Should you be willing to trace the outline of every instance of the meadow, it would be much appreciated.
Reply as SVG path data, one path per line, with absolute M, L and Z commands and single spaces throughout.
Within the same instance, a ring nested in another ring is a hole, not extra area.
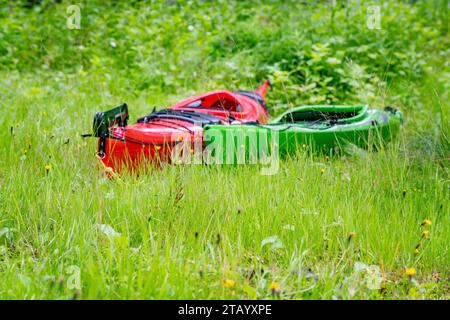
M 424 1 L 341 1 L 333 2 L 295 1 L 198 2 L 190 1 L 135 1 L 129 2 L 79 1 L 79 27 L 67 1 L 0 1 L 0 127 L 3 134 L 0 145 L 0 299 L 450 299 L 450 129 L 449 6 L 446 0 Z M 188 96 L 216 89 L 253 89 L 267 77 L 273 83 L 266 99 L 272 118 L 295 105 L 368 103 L 373 108 L 397 107 L 406 117 L 399 138 L 377 151 L 353 148 L 340 155 L 328 157 L 305 151 L 282 161 L 277 175 L 262 176 L 257 166 L 218 167 L 202 165 L 168 166 L 151 169 L 146 175 L 123 174 L 118 181 L 106 178 L 95 159 L 96 139 L 81 139 L 81 134 L 90 131 L 95 113 L 126 102 L 130 108 L 131 123 L 155 107 L 164 108 Z

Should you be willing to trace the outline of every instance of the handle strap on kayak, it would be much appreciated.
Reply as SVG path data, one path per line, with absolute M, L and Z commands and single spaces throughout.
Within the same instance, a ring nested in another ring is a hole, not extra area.
M 99 156 L 101 157 L 105 156 L 106 140 L 109 136 L 109 131 L 111 127 L 116 126 L 126 126 L 129 118 L 128 107 L 126 103 L 103 112 L 98 112 L 94 118 L 93 125 L 93 136 L 100 138 L 99 145 Z

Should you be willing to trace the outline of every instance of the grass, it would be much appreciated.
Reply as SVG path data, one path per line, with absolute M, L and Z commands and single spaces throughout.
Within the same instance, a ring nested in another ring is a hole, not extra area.
M 221 168 L 200 166 L 166 167 L 144 176 L 126 176 L 120 181 L 113 181 L 101 176 L 95 164 L 95 140 L 81 140 L 78 133 L 88 129 L 92 114 L 98 107 L 90 106 L 101 90 L 95 83 L 71 84 L 59 91 L 53 89 L 50 94 L 38 93 L 22 79 L 12 82 L 2 93 L 8 95 L 4 110 L 1 170 L 1 225 L 9 231 L 2 237 L 0 294 L 4 298 L 69 298 L 80 295 L 84 298 L 271 298 L 273 293 L 268 289 L 271 282 L 279 283 L 281 298 L 403 298 L 411 296 L 410 287 L 415 288 L 404 276 L 405 267 L 416 267 L 419 286 L 432 281 L 430 277 L 438 277 L 442 280 L 420 292 L 419 297 L 447 298 L 449 224 L 448 167 L 430 160 L 419 163 L 412 161 L 406 145 L 414 128 L 408 121 L 400 138 L 378 152 L 359 151 L 352 155 L 328 159 L 304 153 L 282 162 L 279 173 L 273 176 L 262 176 L 256 167 Z M 362 280 L 353 296 L 349 292 L 355 262 L 381 266 L 384 292 L 366 288 Z M 67 268 L 73 265 L 80 269 L 81 290 L 69 289 L 67 285 L 72 273 Z M 414 254 L 415 247 L 421 239 L 421 221 L 431 219 L 430 238 L 423 239 L 419 255 Z M 271 244 L 262 246 L 263 240 L 276 235 L 283 247 L 271 249 Z M 99 225 L 109 225 L 122 236 L 109 239 Z M 222 284 L 225 279 L 235 280 L 237 288 L 231 289 Z M 41 107 L 53 103 L 58 106 L 59 113 Z M 38 89 L 47 87 L 36 79 L 30 79 Z M 130 101 L 131 106 L 142 104 L 139 97 Z M 27 90 L 31 96 L 15 94 Z M 112 92 L 112 96 L 121 96 L 121 92 Z M 15 124 L 11 135 L 9 126 Z M 47 163 L 52 168 L 46 173 Z
M 137 177 L 127 173 L 119 181 L 106 179 L 97 168 L 95 156 L 96 140 L 80 138 L 80 134 L 89 130 L 94 113 L 122 102 L 128 102 L 133 121 L 154 105 L 165 106 L 191 94 L 217 88 L 252 87 L 256 81 L 245 78 L 210 81 L 207 68 L 191 83 L 176 79 L 176 90 L 161 83 L 159 90 L 134 89 L 139 83 L 114 69 L 107 78 L 103 69 L 69 72 L 54 70 L 17 71 L 10 68 L 2 68 L 0 79 L 1 115 L 0 168 L 0 297 L 6 299 L 212 299 L 223 298 L 278 299 L 449 299 L 450 187 L 448 105 L 448 63 L 437 55 L 427 61 L 423 76 L 393 83 L 375 92 L 379 103 L 398 101 L 406 120 L 399 138 L 376 152 L 357 149 L 341 157 L 324 158 L 301 151 L 296 157 L 281 162 L 278 175 L 262 176 L 254 165 L 225 168 L 202 166 L 168 166 Z M 269 102 L 291 99 L 282 82 L 275 82 L 274 89 L 268 96 Z M 370 269 L 358 274 L 357 262 L 379 267 L 380 275 L 371 276 Z M 257 59 L 245 52 L 231 53 L 222 60 L 237 59 Z M 367 284 L 368 278 L 382 281 L 376 289 Z M 406 268 L 414 268 L 416 272 L 411 278 L 405 274 Z M 420 226 L 426 218 L 433 223 L 429 226 Z M 217 69 L 221 61 L 212 63 Z

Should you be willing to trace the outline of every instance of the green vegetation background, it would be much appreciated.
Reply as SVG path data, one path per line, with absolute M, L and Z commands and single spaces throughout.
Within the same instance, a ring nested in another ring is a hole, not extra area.
M 449 298 L 450 233 L 449 212 L 449 160 L 450 154 L 448 1 L 337 1 L 337 5 L 318 1 L 132 1 L 128 2 L 80 1 L 81 29 L 67 28 L 69 1 L 0 1 L 0 127 L 3 134 L 0 145 L 0 298 L 337 298 Z M 267 97 L 271 116 L 300 104 L 367 103 L 379 109 L 389 104 L 402 110 L 406 120 L 400 139 L 379 152 L 353 150 L 350 154 L 330 159 L 304 153 L 281 164 L 280 173 L 271 177 L 259 176 L 257 168 L 247 167 L 221 170 L 199 166 L 166 168 L 138 178 L 130 176 L 117 183 L 99 175 L 94 159 L 95 141 L 83 141 L 79 134 L 89 130 L 94 113 L 127 101 L 133 120 L 149 111 L 152 106 L 165 107 L 185 97 L 213 89 L 252 89 L 268 77 L 273 85 Z M 373 4 L 380 6 L 380 29 L 369 29 Z M 413 277 L 404 276 L 406 267 L 417 269 Z M 431 226 L 419 226 L 424 219 L 432 220 Z M 367 282 L 380 282 L 375 290 Z M 79 269 L 80 287 L 75 279 Z

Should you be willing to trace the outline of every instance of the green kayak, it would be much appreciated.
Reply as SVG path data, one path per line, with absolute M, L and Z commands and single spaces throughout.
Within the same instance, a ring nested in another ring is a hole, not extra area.
M 401 112 L 389 107 L 384 110 L 370 109 L 365 105 L 344 106 L 340 105 L 329 106 L 325 105 L 317 105 L 315 106 L 302 106 L 289 110 L 267 124 L 243 124 L 229 125 L 211 124 L 204 127 L 203 137 L 205 149 L 216 163 L 236 164 L 247 163 L 256 163 L 261 158 L 277 152 L 280 156 L 293 155 L 300 149 L 307 149 L 326 154 L 333 154 L 349 145 L 354 145 L 364 148 L 383 145 L 397 135 L 403 120 Z

